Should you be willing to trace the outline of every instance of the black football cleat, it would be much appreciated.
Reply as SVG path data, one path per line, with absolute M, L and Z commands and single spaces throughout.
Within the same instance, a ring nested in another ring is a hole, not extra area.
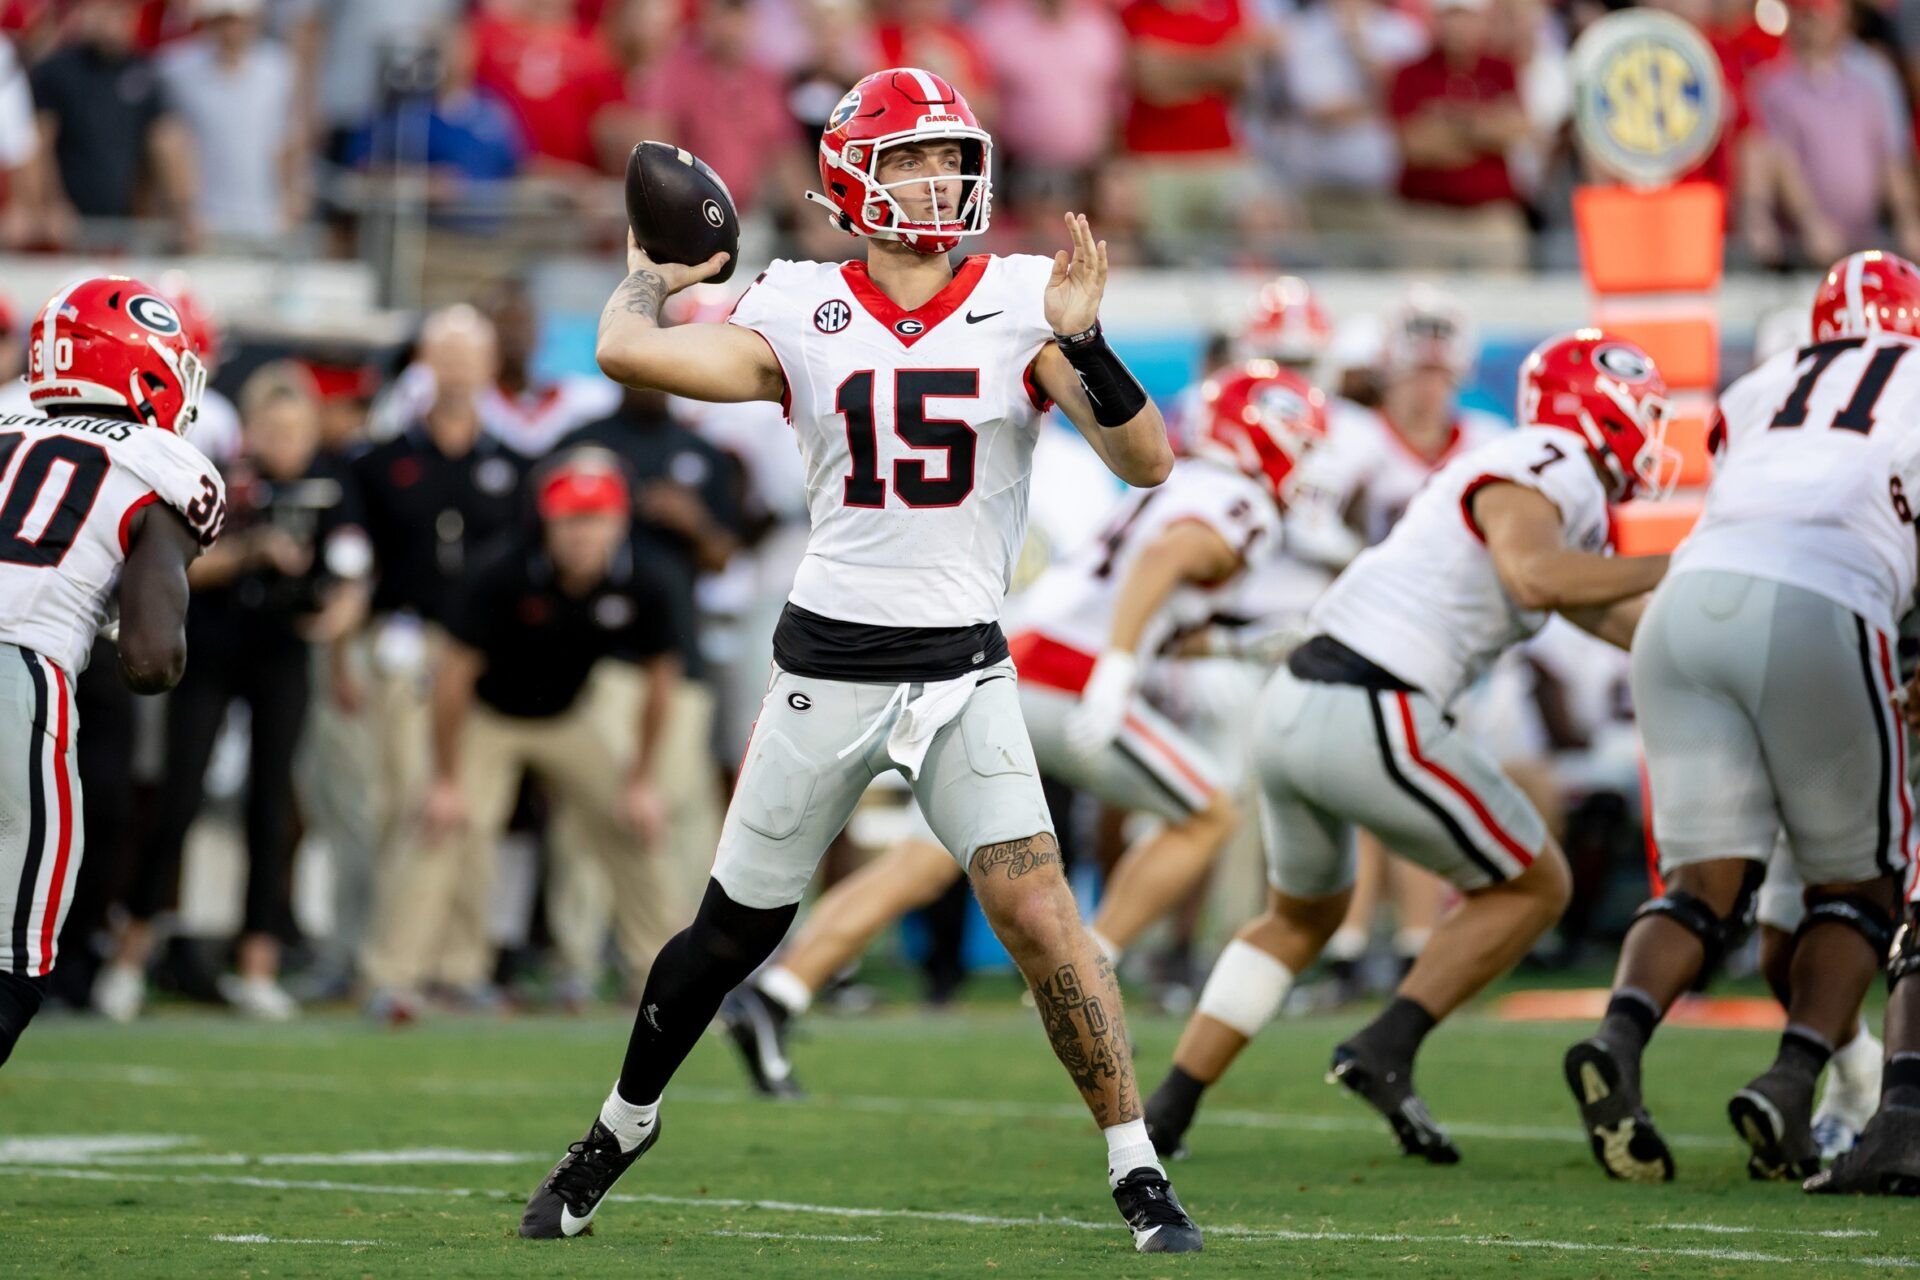
M 1143 1253 L 1188 1253 L 1201 1251 L 1203 1244 L 1200 1230 L 1181 1205 L 1167 1178 L 1157 1169 L 1143 1166 L 1126 1175 L 1113 1190 L 1113 1197 L 1133 1236 L 1136 1251 Z
M 1326 1081 L 1339 1084 L 1369 1104 L 1387 1120 L 1405 1155 L 1421 1157 L 1434 1164 L 1455 1164 L 1461 1156 L 1443 1127 L 1435 1121 L 1425 1104 L 1413 1091 L 1411 1063 L 1388 1062 L 1358 1043 L 1348 1042 L 1335 1048 Z
M 570 1238 L 588 1232 L 598 1208 L 617 1180 L 658 1141 L 662 1122 L 657 1116 L 652 1129 L 632 1152 L 622 1152 L 616 1137 L 596 1118 L 584 1138 L 570 1145 L 567 1152 L 548 1174 L 527 1203 L 519 1230 L 520 1237 L 534 1239 Z
M 1806 1179 L 1803 1189 L 1814 1194 L 1858 1194 L 1920 1197 L 1920 1109 L 1905 1107 L 1882 1107 L 1866 1125 L 1854 1147 L 1836 1160 L 1832 1166 Z
M 1594 1037 L 1574 1044 L 1563 1059 L 1564 1076 L 1580 1111 L 1582 1130 L 1587 1134 L 1594 1157 L 1611 1178 L 1647 1183 L 1672 1181 L 1675 1161 L 1641 1101 L 1637 1080 L 1607 1042 Z
M 1820 1149 L 1810 1129 L 1816 1078 L 1776 1066 L 1754 1079 L 1728 1102 L 1729 1121 L 1749 1146 L 1748 1172 L 1754 1180 L 1789 1180 L 1801 1182 L 1820 1171 Z
M 806 1096 L 795 1076 L 786 1051 L 786 1033 L 791 1016 L 787 1010 L 748 982 L 734 989 L 723 999 L 719 1012 L 730 1038 L 738 1050 L 757 1092 L 773 1099 L 796 1099 Z

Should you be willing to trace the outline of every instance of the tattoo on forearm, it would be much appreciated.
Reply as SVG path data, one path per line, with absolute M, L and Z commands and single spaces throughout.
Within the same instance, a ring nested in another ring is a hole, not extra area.
M 1048 865 L 1061 866 L 1062 860 L 1056 837 L 1049 833 L 1041 833 L 1033 836 L 983 847 L 976 852 L 971 864 L 971 872 L 976 878 L 984 879 L 996 870 L 1004 868 L 1008 880 L 1018 880 L 1033 871 Z
M 602 325 L 618 311 L 645 316 L 656 321 L 668 292 L 664 280 L 657 272 L 643 268 L 632 273 L 614 292 L 603 311 Z
M 1034 984 L 1035 999 L 1051 1046 L 1102 1127 L 1137 1119 L 1141 1114 L 1128 1045 L 1124 1037 L 1118 993 L 1110 964 L 1101 960 L 1089 990 L 1075 965 L 1061 965 L 1052 975 Z M 1108 1103 L 1110 1092 L 1115 1100 L 1111 1107 Z

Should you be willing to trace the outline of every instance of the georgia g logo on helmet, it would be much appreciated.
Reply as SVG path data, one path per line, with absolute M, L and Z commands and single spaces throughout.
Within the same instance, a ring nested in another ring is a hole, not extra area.
M 141 294 L 128 299 L 125 305 L 128 316 L 142 326 L 162 336 L 171 336 L 182 332 L 183 326 L 172 305 L 160 298 L 151 294 Z

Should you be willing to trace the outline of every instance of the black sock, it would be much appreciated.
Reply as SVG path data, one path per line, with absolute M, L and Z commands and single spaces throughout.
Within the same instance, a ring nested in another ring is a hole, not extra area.
M 798 911 L 798 903 L 764 910 L 744 906 L 729 899 L 717 881 L 710 881 L 693 923 L 663 946 L 649 974 L 631 1034 L 618 1085 L 621 1098 L 640 1105 L 656 1101 L 674 1072 L 707 1028 L 727 993 L 747 978 L 776 949 Z
M 1833 1054 L 1833 1045 L 1817 1032 L 1793 1023 L 1782 1034 L 1775 1064 L 1810 1078 L 1817 1078 Z
M 1612 996 L 1598 1034 L 1608 1045 L 1637 1061 L 1661 1019 L 1661 1012 L 1651 998 L 1636 988 L 1624 988 Z
M 1920 1108 L 1920 1053 L 1897 1053 L 1884 1066 L 1881 1101 L 1883 1106 Z
M 1418 1003 L 1405 997 L 1396 996 L 1376 1019 L 1354 1037 L 1354 1042 L 1361 1042 L 1395 1060 L 1410 1062 L 1426 1035 L 1437 1025 L 1437 1019 Z
M 40 1007 L 47 983 L 45 978 L 25 978 L 0 970 L 0 1066 L 8 1060 L 19 1038 Z
M 1165 1078 L 1150 1097 L 1147 1107 L 1147 1113 L 1164 1123 L 1170 1122 L 1183 1129 L 1191 1121 L 1207 1085 L 1175 1065 L 1171 1068 Z

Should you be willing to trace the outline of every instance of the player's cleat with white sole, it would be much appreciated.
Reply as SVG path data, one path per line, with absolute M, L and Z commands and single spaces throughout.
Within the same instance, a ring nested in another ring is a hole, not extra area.
M 1445 1129 L 1435 1121 L 1423 1100 L 1413 1091 L 1411 1064 L 1387 1061 L 1352 1041 L 1336 1047 L 1326 1081 L 1341 1085 L 1386 1118 L 1405 1155 L 1418 1156 L 1434 1164 L 1455 1164 L 1461 1156 Z
M 1181 1205 L 1167 1178 L 1153 1167 L 1141 1167 L 1126 1175 L 1113 1190 L 1113 1197 L 1133 1236 L 1136 1251 L 1143 1253 L 1186 1253 L 1202 1251 L 1202 1233 Z
M 1638 1085 L 1607 1043 L 1596 1038 L 1578 1042 L 1568 1050 L 1563 1063 L 1565 1078 L 1580 1111 L 1582 1127 L 1588 1136 L 1594 1157 L 1611 1178 L 1650 1183 L 1672 1181 L 1675 1167 L 1670 1150 L 1655 1128 L 1641 1100 Z
M 781 1006 L 748 982 L 732 990 L 723 1000 L 719 1012 L 730 1038 L 740 1053 L 756 1090 L 764 1096 L 779 1099 L 794 1099 L 806 1096 L 795 1076 L 786 1049 L 786 1032 L 791 1015 Z
M 1853 1148 L 1877 1109 L 1881 1087 L 1882 1059 L 1877 1052 L 1867 1060 L 1859 1079 L 1843 1076 L 1831 1063 L 1825 1074 L 1823 1091 L 1812 1122 L 1812 1132 L 1823 1162 L 1832 1162 Z
M 1805 1180 L 1804 1190 L 1817 1194 L 1852 1194 L 1920 1196 L 1920 1109 L 1905 1107 L 1886 1107 L 1879 1111 L 1864 1128 L 1856 1145 L 1828 1168 Z
M 1805 1180 L 1820 1170 L 1820 1152 L 1810 1127 L 1814 1082 L 1796 1073 L 1776 1067 L 1762 1074 L 1733 1096 L 1728 1105 L 1729 1121 L 1749 1147 L 1748 1172 L 1754 1180 Z
M 596 1118 L 584 1138 L 572 1144 L 536 1190 L 525 1207 L 518 1234 L 531 1239 L 569 1238 L 587 1232 L 600 1205 L 619 1178 L 657 1142 L 663 1121 L 657 1117 L 647 1136 L 630 1152 L 623 1152 L 615 1135 Z

